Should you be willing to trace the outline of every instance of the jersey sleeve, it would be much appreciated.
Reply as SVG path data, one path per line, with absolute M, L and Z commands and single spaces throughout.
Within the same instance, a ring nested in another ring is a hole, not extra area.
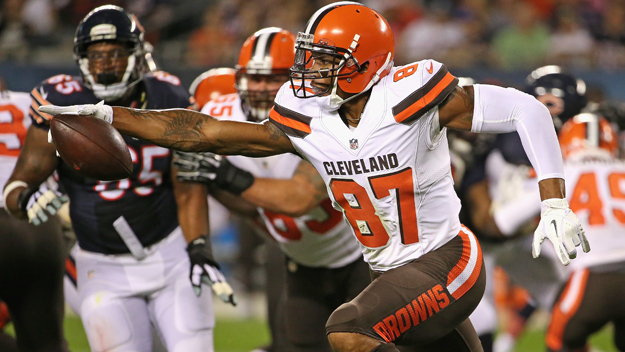
M 45 90 L 44 84 L 40 84 L 32 90 L 30 94 L 31 98 L 31 105 L 29 109 L 29 115 L 32 121 L 32 125 L 41 128 L 48 130 L 49 126 L 49 122 L 53 116 L 49 114 L 39 111 L 38 108 L 45 105 L 52 105 L 47 99 L 47 93 Z
M 399 90 L 412 92 L 392 108 L 393 115 L 396 121 L 403 124 L 410 124 L 423 116 L 429 111 L 444 101 L 447 96 L 451 93 L 458 83 L 458 79 L 451 74 L 443 64 L 432 60 L 425 60 L 417 63 L 396 68 L 391 73 L 393 76 L 393 84 L 400 85 Z
M 308 111 L 308 106 L 313 99 L 306 100 L 295 98 L 291 93 L 290 83 L 287 82 L 282 86 L 275 99 L 273 108 L 270 110 L 269 120 L 281 130 L 290 137 L 301 138 L 308 136 L 311 132 L 312 115 Z M 296 102 L 294 99 L 300 99 Z
M 186 88 L 182 85 L 180 79 L 174 75 L 164 71 L 158 71 L 144 75 L 143 80 L 147 94 L 147 102 L 146 106 L 139 106 L 139 108 L 156 109 L 183 108 L 195 110 L 194 100 L 190 95 Z
M 78 77 L 64 74 L 60 74 L 44 80 L 32 90 L 30 94 L 32 101 L 29 111 L 29 115 L 31 118 L 34 126 L 45 129 L 49 129 L 49 121 L 54 116 L 38 111 L 39 106 L 50 105 L 65 106 L 87 104 L 97 104 L 100 100 L 93 95 L 92 91 L 83 85 L 82 80 Z

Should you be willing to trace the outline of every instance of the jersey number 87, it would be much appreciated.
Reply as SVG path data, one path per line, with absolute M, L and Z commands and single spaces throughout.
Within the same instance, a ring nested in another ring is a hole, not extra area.
M 335 199 L 341 206 L 359 241 L 365 246 L 371 248 L 377 248 L 385 246 L 390 238 L 368 195 L 367 190 L 354 181 L 347 179 L 331 179 L 330 186 Z M 411 167 L 396 172 L 367 178 L 376 199 L 381 199 L 390 195 L 394 192 L 397 205 L 397 212 L 399 219 L 399 230 L 401 237 L 401 241 L 405 246 L 419 241 L 414 192 L 413 175 Z

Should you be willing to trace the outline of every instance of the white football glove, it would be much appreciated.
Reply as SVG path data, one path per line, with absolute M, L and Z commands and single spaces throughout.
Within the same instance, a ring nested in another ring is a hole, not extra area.
M 85 115 L 93 116 L 112 124 L 113 120 L 113 111 L 111 106 L 104 104 L 104 101 L 101 101 L 97 104 L 76 105 L 68 106 L 42 105 L 38 109 L 39 111 L 53 115 L 62 114 Z
M 535 232 L 532 247 L 532 254 L 535 259 L 540 255 L 542 242 L 547 238 L 551 241 L 558 256 L 563 265 L 568 265 L 571 259 L 576 258 L 577 252 L 575 247 L 581 245 L 584 252 L 590 252 L 590 246 L 583 229 L 577 217 L 570 209 L 566 199 L 553 198 L 545 200 L 541 202 L 541 218 L 538 227 Z
M 68 201 L 68 197 L 53 189 L 50 189 L 46 183 L 42 183 L 39 188 L 23 190 L 18 198 L 18 204 L 21 209 L 26 212 L 30 223 L 37 226 L 49 220 L 49 216 L 47 215 L 54 216 L 64 203 Z

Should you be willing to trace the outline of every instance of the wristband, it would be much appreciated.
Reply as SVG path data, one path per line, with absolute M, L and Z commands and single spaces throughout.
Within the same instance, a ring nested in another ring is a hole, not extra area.
M 5 187 L 3 191 L 3 197 L 2 204 L 5 209 L 8 209 L 7 206 L 6 202 L 9 194 L 14 190 L 19 187 L 23 187 L 28 188 L 28 184 L 26 182 L 18 180 L 14 180 L 16 181 L 13 181 L 7 185 Z

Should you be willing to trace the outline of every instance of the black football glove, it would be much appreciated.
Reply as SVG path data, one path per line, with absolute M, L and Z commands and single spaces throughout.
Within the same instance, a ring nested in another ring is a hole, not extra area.
M 176 151 L 174 154 L 173 165 L 178 170 L 177 179 L 181 181 L 205 183 L 210 186 L 215 186 L 234 194 L 239 195 L 250 187 L 254 182 L 254 175 L 233 165 L 224 157 L 211 153 L 189 153 Z
M 226 303 L 230 303 L 236 307 L 236 301 L 234 297 L 234 293 L 231 287 L 226 281 L 225 277 L 219 270 L 219 266 L 213 258 L 211 243 L 207 235 L 203 235 L 188 243 L 187 250 L 189 256 L 191 265 L 190 278 L 195 294 L 199 297 L 201 293 L 201 284 L 204 283 L 210 285 L 213 291 L 220 299 Z

